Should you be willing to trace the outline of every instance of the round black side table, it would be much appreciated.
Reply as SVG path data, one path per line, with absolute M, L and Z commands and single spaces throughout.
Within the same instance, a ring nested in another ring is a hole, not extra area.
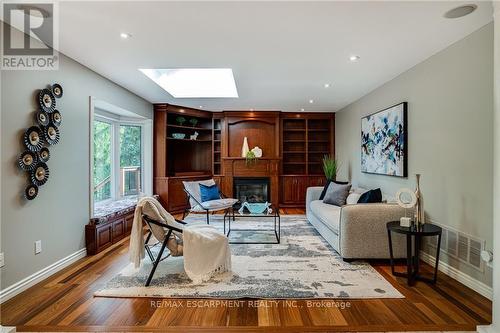
M 400 221 L 387 222 L 387 227 L 389 244 L 391 271 L 394 276 L 406 277 L 409 286 L 413 285 L 417 280 L 436 284 L 437 278 L 438 266 L 441 242 L 442 228 L 438 226 L 430 224 L 425 224 L 417 228 L 416 226 L 406 227 L 400 226 Z M 422 238 L 426 236 L 436 236 L 438 237 L 436 258 L 433 278 L 429 278 L 419 275 L 419 255 Z M 406 235 L 407 241 L 407 273 L 395 272 L 394 265 L 392 240 L 391 233 L 393 232 Z M 414 240 L 412 246 L 412 238 Z

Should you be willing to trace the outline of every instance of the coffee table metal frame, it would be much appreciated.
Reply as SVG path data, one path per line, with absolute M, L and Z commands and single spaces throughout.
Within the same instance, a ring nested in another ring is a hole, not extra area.
M 279 210 L 272 207 L 273 211 L 271 214 L 260 213 L 260 214 L 245 213 L 243 214 L 235 213 L 236 208 L 227 209 L 224 215 L 224 234 L 229 238 L 231 231 L 255 232 L 270 231 L 274 231 L 276 242 L 245 242 L 229 241 L 230 244 L 280 244 L 281 232 L 281 224 Z M 239 219 L 250 218 L 269 219 L 273 219 L 274 229 L 232 229 L 231 224 L 231 219 L 234 223 L 237 217 Z M 226 234 L 226 222 L 228 222 L 228 230 Z

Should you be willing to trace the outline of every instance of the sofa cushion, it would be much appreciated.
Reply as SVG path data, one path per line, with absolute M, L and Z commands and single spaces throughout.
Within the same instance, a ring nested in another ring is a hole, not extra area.
M 337 234 L 339 233 L 340 215 L 341 207 L 329 204 L 325 204 L 322 200 L 315 200 L 310 203 L 310 210 L 313 215 L 332 231 Z
M 216 184 L 209 186 L 200 183 L 199 185 L 200 189 L 201 203 L 213 200 L 217 200 L 221 198 L 220 195 L 218 186 Z
M 333 181 L 331 180 L 327 180 L 320 195 L 319 200 L 323 200 L 331 182 Z M 348 182 L 343 182 L 335 180 L 333 182 L 337 184 L 344 185 L 346 185 L 350 183 Z
M 350 184 L 345 185 L 341 185 L 333 182 L 330 184 L 323 200 L 324 203 L 339 206 L 345 205 L 346 203 L 346 198 L 348 197 L 351 186 Z
M 382 194 L 380 188 L 379 188 L 372 190 L 368 191 L 361 195 L 359 199 L 358 198 L 358 203 L 378 203 L 382 202 Z

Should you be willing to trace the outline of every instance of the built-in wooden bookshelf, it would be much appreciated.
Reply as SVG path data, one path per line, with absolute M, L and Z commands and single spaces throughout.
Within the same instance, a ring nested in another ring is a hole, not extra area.
M 257 112 L 236 111 L 214 112 L 166 104 L 155 104 L 154 129 L 154 192 L 160 196 L 160 200 L 167 210 L 174 213 L 181 212 L 188 207 L 188 203 L 183 188 L 183 181 L 208 179 L 212 177 L 227 194 L 232 195 L 233 177 L 255 177 L 264 175 L 271 178 L 271 196 L 274 204 L 286 207 L 295 207 L 304 206 L 307 187 L 323 185 L 325 180 L 322 170 L 322 159 L 324 155 L 334 154 L 334 113 L 289 113 L 269 111 Z M 259 146 L 264 152 L 261 162 L 251 166 L 246 166 L 240 155 L 243 139 L 246 135 L 252 146 Z M 185 134 L 182 138 L 173 138 L 175 133 Z M 199 133 L 195 140 L 190 138 L 195 132 Z M 183 123 L 179 117 L 186 118 Z M 197 121 L 190 122 L 191 118 Z
M 213 118 L 213 123 L 212 127 L 213 135 L 213 145 L 212 149 L 213 153 L 213 166 L 212 170 L 214 175 L 218 176 L 222 174 L 222 118 Z
M 281 145 L 282 158 L 281 165 L 281 194 L 280 205 L 287 207 L 296 207 L 305 205 L 305 195 L 307 187 L 324 185 L 325 179 L 322 168 L 322 160 L 325 155 L 334 155 L 334 115 L 331 113 L 299 113 L 294 114 L 284 113 L 282 117 L 281 128 L 282 126 Z

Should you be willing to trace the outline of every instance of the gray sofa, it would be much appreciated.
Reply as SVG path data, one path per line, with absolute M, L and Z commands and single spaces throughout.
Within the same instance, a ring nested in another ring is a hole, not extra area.
M 388 221 L 398 220 L 405 215 L 405 211 L 395 203 L 381 203 L 357 204 L 357 201 L 364 189 L 353 189 L 347 199 L 347 204 L 341 207 L 323 203 L 319 198 L 323 187 L 308 187 L 306 198 L 306 214 L 308 220 L 324 238 L 341 256 L 346 261 L 357 259 L 386 259 L 390 258 L 386 225 Z M 392 233 L 394 258 L 406 258 L 406 239 L 401 235 Z

